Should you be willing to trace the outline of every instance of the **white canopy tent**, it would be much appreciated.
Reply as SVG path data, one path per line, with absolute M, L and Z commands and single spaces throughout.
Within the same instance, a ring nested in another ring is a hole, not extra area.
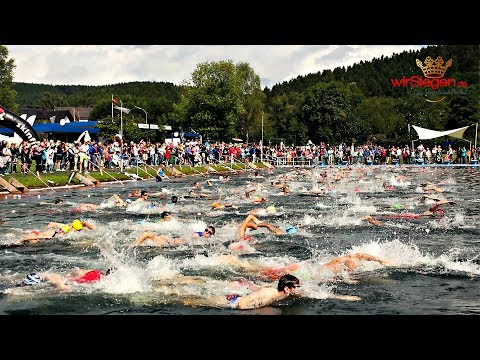
M 431 139 L 436 138 L 444 136 L 449 136 L 461 139 L 463 139 L 463 137 L 464 133 L 469 126 L 464 127 L 446 131 L 440 131 L 432 130 L 413 125 L 411 126 L 416 130 L 420 140 Z
M 419 140 L 423 140 L 436 138 L 444 136 L 448 136 L 464 140 L 470 142 L 470 149 L 472 148 L 471 141 L 463 139 L 464 133 L 469 126 L 464 127 L 451 130 L 444 131 L 440 131 L 432 130 L 413 125 L 412 126 L 417 133 L 419 137 L 418 139 L 412 141 L 412 152 L 414 149 L 414 141 Z M 476 124 L 475 145 L 475 149 L 476 147 L 477 137 L 478 123 Z

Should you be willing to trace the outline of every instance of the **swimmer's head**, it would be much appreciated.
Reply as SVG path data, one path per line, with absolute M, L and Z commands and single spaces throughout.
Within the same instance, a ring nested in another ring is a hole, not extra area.
M 72 222 L 71 227 L 74 229 L 78 231 L 78 230 L 82 230 L 83 229 L 83 225 L 80 220 L 76 219 Z
M 38 284 L 42 282 L 42 278 L 38 275 L 34 273 L 31 273 L 26 276 L 22 282 L 23 285 L 33 285 Z
M 160 215 L 163 220 L 167 221 L 171 219 L 171 213 L 167 211 L 163 211 Z
M 271 205 L 266 208 L 266 212 L 269 213 L 273 214 L 276 213 L 276 209 L 274 205 Z
M 220 203 L 216 202 L 214 203 L 210 206 L 214 209 L 218 208 L 222 205 Z
M 214 226 L 213 225 L 209 225 L 207 228 L 210 232 L 211 235 L 214 235 L 216 231 Z
M 280 278 L 278 282 L 277 289 L 279 291 L 284 291 L 285 286 L 289 289 L 293 290 L 299 287 L 300 287 L 300 282 L 298 278 L 290 274 L 285 274 Z
M 294 227 L 290 225 L 289 225 L 285 228 L 285 232 L 288 234 L 293 234 L 297 232 L 297 229 Z
M 64 225 L 63 227 L 62 225 L 60 229 L 64 232 L 63 233 L 67 234 L 70 230 L 72 228 L 68 225 Z
M 252 236 L 248 235 L 247 234 L 244 238 L 244 241 L 253 241 L 254 239 Z
M 127 199 L 124 201 L 128 204 L 131 204 L 132 202 L 132 200 L 131 199 Z

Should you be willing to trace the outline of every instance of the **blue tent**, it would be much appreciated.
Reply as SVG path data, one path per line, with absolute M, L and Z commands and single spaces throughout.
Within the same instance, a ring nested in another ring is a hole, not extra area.
M 39 133 L 68 134 L 66 133 L 75 134 L 80 134 L 87 130 L 91 134 L 99 134 L 99 128 L 95 127 L 98 121 L 79 121 L 77 122 L 73 122 L 67 123 L 63 126 L 58 123 L 48 123 L 34 124 L 33 127 L 36 132 Z M 0 134 L 9 136 L 13 136 L 13 132 L 11 129 L 7 128 L 0 127 Z
M 201 136 L 200 134 L 196 133 L 189 132 L 185 132 L 183 135 L 184 138 L 200 138 Z

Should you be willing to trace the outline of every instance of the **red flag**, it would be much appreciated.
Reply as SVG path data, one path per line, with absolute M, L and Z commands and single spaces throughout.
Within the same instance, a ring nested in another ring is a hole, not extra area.
M 112 97 L 112 102 L 117 105 L 119 104 L 117 100 Z

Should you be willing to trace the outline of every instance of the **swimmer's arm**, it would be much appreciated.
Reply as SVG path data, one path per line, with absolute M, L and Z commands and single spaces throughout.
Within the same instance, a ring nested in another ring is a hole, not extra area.
M 94 225 L 89 223 L 85 221 L 81 221 L 82 225 L 86 227 L 91 230 L 95 230 L 97 228 Z
M 57 230 L 49 230 L 34 234 L 27 234 L 23 236 L 22 237 L 18 242 L 18 243 L 22 243 L 24 244 L 32 242 L 32 243 L 37 242 L 41 239 L 47 239 L 51 238 L 55 235 L 56 231 Z
M 375 256 L 374 256 L 367 254 L 362 253 L 358 254 L 354 254 L 353 257 L 355 257 L 357 259 L 367 261 L 374 261 L 379 263 L 383 265 L 386 265 L 390 263 L 389 260 L 380 258 Z
M 60 223 L 56 222 L 52 222 L 48 223 L 46 227 L 49 228 L 61 228 L 62 226 L 66 226 L 67 224 Z
M 50 283 L 60 290 L 63 291 L 70 291 L 71 289 L 70 285 L 66 284 L 64 279 L 63 278 L 63 277 L 58 274 L 54 273 L 42 273 L 40 275 L 43 280 Z
M 357 296 L 345 295 L 341 295 L 331 294 L 333 295 L 329 295 L 328 298 L 332 299 L 348 301 L 360 301 L 361 299 L 361 298 Z
M 152 239 L 156 237 L 156 235 L 152 233 L 146 232 L 144 232 L 137 238 L 134 244 L 136 246 L 137 246 L 141 245 L 144 241 L 148 239 Z
M 259 224 L 263 222 L 261 221 L 257 218 L 257 217 L 252 214 L 249 214 L 245 220 L 244 219 L 244 223 L 249 223 L 247 222 L 252 221 L 256 224 Z
M 271 224 L 266 223 L 265 225 L 268 229 L 271 232 L 277 235 L 281 235 L 286 234 L 286 232 L 275 226 Z M 263 225 L 262 224 L 258 224 L 259 227 Z

